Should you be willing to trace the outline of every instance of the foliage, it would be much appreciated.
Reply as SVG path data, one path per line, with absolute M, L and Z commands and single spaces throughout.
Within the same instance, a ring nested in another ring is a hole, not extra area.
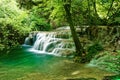
M 97 54 L 99 53 L 97 52 L 104 50 L 103 46 L 99 43 L 97 42 L 96 41 L 93 45 L 89 46 L 87 50 L 88 54 L 87 53 L 86 57 L 88 60 L 89 61 Z
M 120 7 L 119 0 L 72 0 L 71 5 L 71 12 L 73 21 L 76 26 L 85 24 L 94 25 L 98 24 L 99 25 L 119 25 L 120 23 L 119 24 L 120 20 L 119 22 L 120 15 L 119 17 L 120 9 L 119 9 Z M 18 0 L 17 2 L 19 3 L 20 7 L 27 9 L 31 9 L 35 6 L 39 7 L 39 10 L 41 14 L 42 12 L 41 16 L 49 21 L 51 25 L 56 27 L 64 25 L 69 25 L 66 22 L 65 16 L 65 12 L 63 6 L 63 4 L 66 2 L 61 2 L 64 0 L 24 0 L 26 1 L 22 0 Z M 38 10 L 37 7 L 36 10 Z
M 1 4 L 0 11 L 0 50 L 8 49 L 12 47 L 16 46 L 20 43 L 23 43 L 23 38 L 27 32 L 28 33 L 30 30 L 30 29 L 26 24 L 24 21 L 24 20 L 27 16 L 27 13 L 26 12 L 21 10 L 17 7 L 17 3 L 13 0 L 0 0 L 0 6 Z
M 98 66 L 99 67 L 103 69 L 105 69 L 109 71 L 115 72 L 119 74 L 120 74 L 120 64 L 119 66 L 120 62 L 120 51 L 119 50 L 116 52 L 110 52 L 106 51 L 95 56 L 95 58 L 90 62 L 93 62 L 93 64 Z
M 33 7 L 30 12 L 29 15 L 28 19 L 27 19 L 30 25 L 29 25 L 32 29 L 33 30 L 46 31 L 51 30 L 51 26 L 48 22 L 47 19 L 46 19 L 42 16 L 46 16 L 44 15 L 40 15 L 43 14 L 42 10 L 38 5 L 37 7 Z
M 1 4 L 0 11 L 0 45 L 1 49 L 10 43 L 15 42 L 15 44 L 18 44 L 18 42 L 22 43 L 20 39 L 28 32 L 32 29 L 33 30 L 38 30 L 47 31 L 52 29 L 50 28 L 55 28 L 60 26 L 67 25 L 67 21 L 65 18 L 66 16 L 63 4 L 70 4 L 62 1 L 64 0 L 61 0 L 0 0 L 0 6 Z M 71 0 L 71 6 L 70 11 L 73 22 L 75 26 L 86 25 L 119 25 L 120 23 L 120 0 Z M 92 47 L 88 49 L 88 51 L 90 54 L 95 53 L 100 49 L 94 48 L 96 47 L 90 46 Z M 17 5 L 16 1 L 19 3 Z M 18 39 L 13 39 L 16 37 Z M 90 32 L 93 33 L 93 30 Z M 91 34 L 90 37 L 92 36 Z M 18 7 L 19 5 L 19 9 Z
M 97 53 L 97 51 L 102 51 L 103 50 L 103 46 L 99 43 L 97 42 L 96 41 L 93 45 L 89 46 L 87 51 L 89 51 L 87 52 L 91 54 L 94 53 L 92 54 Z
M 64 26 L 62 25 L 67 25 L 65 17 L 67 17 L 65 15 L 65 11 L 63 6 L 63 2 L 59 0 L 60 1 L 55 0 L 57 1 L 53 0 L 55 1 L 52 0 L 50 0 L 48 1 L 52 3 L 51 4 L 47 3 L 48 4 L 50 5 L 48 7 L 52 5 L 53 5 L 52 8 L 53 8 L 52 12 L 51 12 L 49 17 L 51 24 L 55 26 L 55 27 Z
M 98 14 L 99 14 L 101 18 L 107 20 L 105 22 L 109 25 L 115 25 L 116 23 L 116 25 L 120 24 L 119 21 L 118 17 L 119 19 L 120 17 L 120 13 L 119 15 L 120 11 L 120 1 L 118 0 L 97 0 L 97 4 Z M 117 19 L 117 20 L 116 21 L 116 19 Z

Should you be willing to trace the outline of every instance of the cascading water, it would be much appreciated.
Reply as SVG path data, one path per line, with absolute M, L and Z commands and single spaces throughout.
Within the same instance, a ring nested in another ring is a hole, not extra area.
M 35 41 L 34 43 L 33 41 L 33 46 L 32 51 L 35 50 L 33 51 L 37 51 L 41 52 L 46 53 L 46 52 L 54 55 L 60 55 L 67 56 L 72 54 L 72 52 L 73 54 L 75 50 L 73 40 L 72 42 L 70 31 L 66 30 L 67 31 L 63 31 L 49 32 L 37 32 L 36 35 L 33 36 L 33 38 Z M 29 41 L 30 40 L 26 41 L 29 42 Z M 27 38 L 29 38 L 28 36 Z M 35 36 L 35 40 L 34 38 Z

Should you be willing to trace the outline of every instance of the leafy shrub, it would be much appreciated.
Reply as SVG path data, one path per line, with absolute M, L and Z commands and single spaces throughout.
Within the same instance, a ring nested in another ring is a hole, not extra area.
M 31 26 L 33 30 L 45 31 L 49 31 L 51 28 L 50 24 L 47 23 L 47 21 L 46 23 L 44 19 L 40 18 L 41 19 L 37 19 L 31 20 L 32 24 L 32 26 Z
M 0 6 L 1 4 L 0 11 L 0 51 L 4 50 L 7 51 L 9 50 L 7 49 L 11 49 L 10 48 L 18 46 L 21 42 L 22 44 L 24 40 L 24 36 L 31 30 L 30 27 L 27 27 L 29 26 L 24 23 L 26 22 L 23 22 L 27 16 L 27 13 L 25 11 L 21 10 L 17 7 L 17 2 L 16 4 L 15 0 L 0 0 Z
M 23 43 L 25 35 L 27 34 L 27 30 L 25 28 L 24 31 L 21 27 L 17 27 L 21 25 L 15 25 L 14 21 L 11 20 L 10 22 L 8 21 L 9 19 L 5 20 L 1 20 L 0 23 L 1 24 L 0 31 L 1 29 L 0 36 L 1 34 L 0 38 L 1 36 L 0 41 L 0 43 L 2 46 L 0 46 L 0 50 L 9 49 L 12 47 L 18 46 L 19 44 Z M 2 47 L 3 45 L 5 47 Z
M 29 23 L 31 28 L 33 29 L 31 30 L 36 30 L 39 31 L 37 30 L 42 31 L 47 31 L 51 30 L 51 26 L 48 21 L 49 20 L 45 19 L 45 17 L 40 14 L 41 12 L 41 8 L 37 7 L 33 7 L 33 10 L 32 8 L 28 18 L 27 19 Z
M 103 46 L 102 45 L 98 43 L 94 43 L 93 45 L 89 46 L 87 50 L 88 52 L 88 53 L 92 54 L 93 52 L 93 54 L 99 52 L 97 51 L 102 51 L 103 50 Z
M 103 52 L 95 56 L 90 63 L 91 64 L 95 65 L 100 68 L 108 71 L 114 72 L 118 74 L 120 74 L 120 51 L 114 52 L 110 52 L 107 51 Z
M 89 62 L 99 51 L 102 51 L 104 49 L 102 45 L 96 42 L 97 43 L 92 44 L 94 45 L 89 46 L 87 50 L 88 54 L 86 56 Z

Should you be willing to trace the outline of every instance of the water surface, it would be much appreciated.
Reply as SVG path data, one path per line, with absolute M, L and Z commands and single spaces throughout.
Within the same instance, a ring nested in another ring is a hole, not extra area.
M 104 76 L 111 75 L 114 73 L 107 72 L 103 70 L 100 70 L 94 67 L 89 67 L 84 64 L 80 64 L 72 62 L 70 59 L 64 57 L 60 57 L 52 55 L 49 55 L 44 53 L 38 54 L 39 53 L 29 51 L 29 49 L 32 47 L 28 46 L 23 46 L 20 48 L 18 48 L 11 51 L 9 55 L 1 56 L 0 59 L 0 80 L 64 80 L 72 78 L 89 78 L 93 77 L 97 79 L 97 80 L 101 80 L 103 77 Z

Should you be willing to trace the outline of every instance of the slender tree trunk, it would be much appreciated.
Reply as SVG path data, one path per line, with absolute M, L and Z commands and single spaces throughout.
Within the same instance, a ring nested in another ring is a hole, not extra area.
M 119 13 L 120 7 L 115 11 L 113 11 L 115 12 L 111 14 L 107 20 L 112 19 L 116 16 L 117 13 Z
M 89 27 L 86 29 L 88 29 L 87 32 L 88 38 L 91 39 L 91 27 L 92 29 L 91 21 L 91 17 L 90 12 L 91 14 L 90 10 L 91 12 L 90 4 L 90 0 L 87 0 L 88 10 L 88 23 Z
M 96 6 L 96 0 L 91 0 L 93 1 L 93 5 L 95 16 L 98 17 Z
M 91 22 L 90 13 L 90 2 L 91 1 L 87 0 L 88 2 L 88 19 L 89 17 L 88 22 L 89 26 L 91 26 Z
M 71 15 L 70 11 L 71 5 L 71 0 L 63 0 L 65 4 L 64 3 L 64 7 L 66 14 L 66 18 L 70 26 L 71 31 L 73 38 L 75 44 L 76 50 L 77 55 L 82 57 L 83 50 L 82 46 L 78 37 L 75 29 L 74 26 Z
M 106 18 L 108 17 L 112 7 L 114 2 L 114 0 L 112 0 L 112 1 L 107 13 Z

